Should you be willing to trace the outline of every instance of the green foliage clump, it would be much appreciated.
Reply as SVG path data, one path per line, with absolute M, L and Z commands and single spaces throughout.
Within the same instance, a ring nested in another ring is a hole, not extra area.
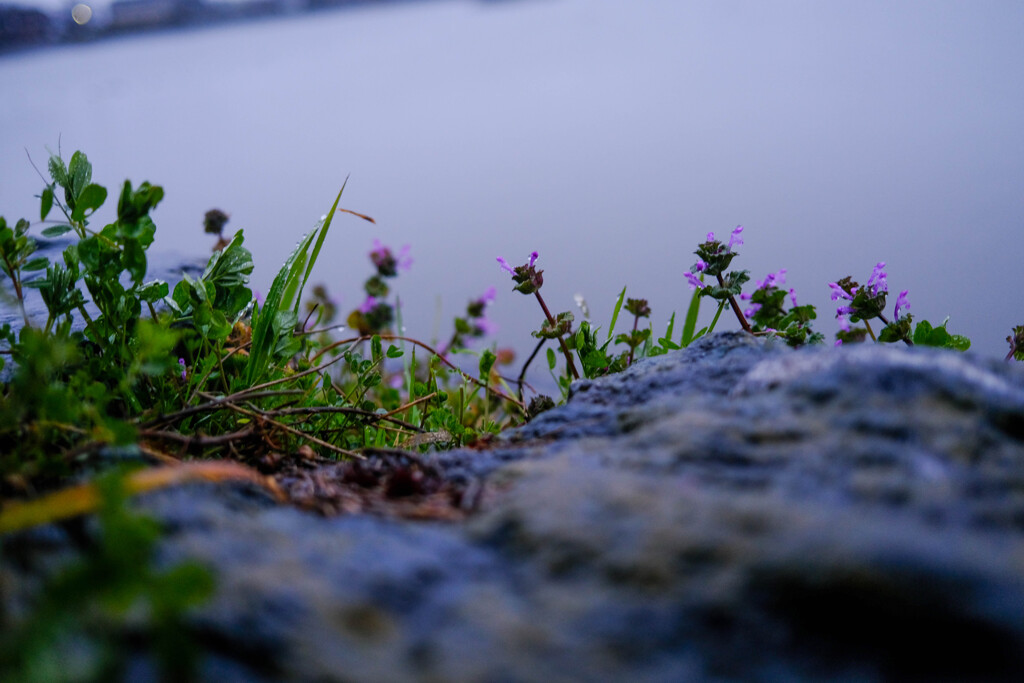
M 127 508 L 121 472 L 114 469 L 95 480 L 100 494 L 97 534 L 81 555 L 46 581 L 29 613 L 19 616 L 0 612 L 0 626 L 5 634 L 0 647 L 0 681 L 24 683 L 123 680 L 130 657 L 152 655 L 165 681 L 194 681 L 200 654 L 187 623 L 188 611 L 205 601 L 214 589 L 212 573 L 192 561 L 161 570 L 153 564 L 154 549 L 161 530 L 154 520 Z

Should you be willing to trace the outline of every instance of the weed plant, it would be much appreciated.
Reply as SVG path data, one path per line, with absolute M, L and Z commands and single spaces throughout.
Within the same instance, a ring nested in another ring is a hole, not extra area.
M 344 185 L 327 214 L 297 243 L 264 297 L 254 296 L 248 281 L 254 265 L 241 231 L 226 236 L 227 213 L 214 209 L 206 214 L 203 228 L 219 240 L 200 277 L 184 274 L 175 285 L 147 277 L 147 253 L 157 230 L 150 214 L 165 196 L 161 186 L 125 181 L 117 195 L 116 220 L 97 230 L 91 219 L 108 198 L 107 189 L 92 182 L 92 167 L 84 153 L 75 152 L 66 164 L 59 154 L 50 155 L 40 203 L 41 236 L 73 238 L 57 260 L 38 255 L 29 220 L 0 221 L 0 269 L 9 286 L 0 292 L 20 313 L 21 326 L 0 326 L 0 369 L 10 364 L 0 397 L 0 496 L 26 498 L 108 467 L 128 451 L 173 464 L 185 459 L 224 458 L 256 464 L 268 454 L 311 453 L 320 458 L 362 458 L 366 449 L 399 448 L 413 451 L 460 446 L 484 440 L 565 400 L 573 380 L 616 374 L 641 359 L 679 349 L 714 331 L 727 307 L 748 334 L 777 337 L 792 346 L 824 343 L 814 306 L 798 304 L 795 290 L 785 288 L 786 270 L 769 274 L 749 289 L 749 272 L 732 268 L 744 229 L 736 226 L 724 243 L 709 232 L 696 250 L 697 261 L 682 277 L 693 291 L 679 332 L 673 312 L 662 335 L 653 332 L 649 302 L 620 293 L 606 331 L 591 324 L 585 301 L 577 301 L 584 317 L 577 325 L 572 311 L 552 312 L 542 295 L 544 276 L 536 251 L 520 266 L 496 259 L 519 293 L 533 297 L 543 312 L 535 347 L 514 378 L 501 373 L 513 361 L 510 352 L 471 346 L 492 332 L 486 313 L 496 297 L 494 286 L 469 302 L 442 345 L 401 335 L 401 309 L 391 282 L 412 265 L 407 246 L 397 251 L 375 240 L 362 303 L 344 319 L 351 334 L 338 339 L 338 308 L 323 285 L 305 288 L 337 215 L 374 219 L 339 206 Z M 8 672 L 35 666 L 39 633 L 65 632 L 58 601 L 75 585 L 91 582 L 86 595 L 125 606 L 125 591 L 138 598 L 172 580 L 145 569 L 152 535 L 147 524 L 119 513 L 123 490 L 103 483 L 103 527 L 133 541 L 111 541 L 83 565 L 56 579 L 37 614 L 20 625 L 21 655 L 2 652 Z M 924 320 L 913 323 L 906 289 L 898 294 L 891 318 L 887 317 L 888 275 L 879 262 L 863 286 L 847 276 L 828 284 L 837 305 L 835 345 L 872 341 L 966 349 L 971 341 Z M 27 516 L 10 503 L 0 510 L 0 530 L 8 531 L 81 512 L 58 499 Z M 190 586 L 169 591 L 182 600 L 152 604 L 159 617 L 153 624 L 177 623 L 183 607 L 202 596 L 205 578 L 193 573 Z M 527 370 L 546 345 L 546 363 L 561 393 L 558 399 L 528 393 Z M 1007 359 L 1024 360 L 1024 328 L 1012 331 Z M 24 304 L 27 296 L 40 296 L 47 312 L 45 321 L 31 319 Z M 710 324 L 697 330 L 700 305 L 707 298 L 717 306 Z M 622 312 L 631 317 L 627 332 L 614 333 Z M 107 609 L 100 633 L 117 631 Z
M 435 345 L 394 333 L 402 312 L 391 282 L 413 265 L 407 246 L 395 251 L 375 239 L 362 303 L 345 318 L 346 329 L 337 327 L 338 309 L 324 286 L 314 286 L 304 300 L 309 278 L 337 215 L 373 218 L 339 207 L 343 188 L 324 218 L 300 240 L 279 271 L 265 297 L 254 297 L 248 281 L 254 266 L 241 231 L 226 236 L 227 213 L 214 209 L 204 216 L 204 230 L 219 239 L 201 277 L 186 274 L 174 285 L 147 277 L 147 253 L 157 230 L 150 214 L 165 196 L 161 186 L 125 181 L 118 194 L 116 220 L 98 230 L 90 221 L 109 196 L 105 188 L 92 182 L 92 167 L 85 154 L 74 152 L 67 164 L 58 153 L 48 159 L 49 179 L 39 197 L 43 237 L 73 237 L 57 260 L 39 255 L 28 220 L 9 225 L 0 217 L 0 267 L 10 286 L 6 298 L 20 310 L 21 326 L 0 328 L 0 364 L 12 363 L 0 400 L 0 484 L 7 495 L 43 490 L 104 461 L 113 448 L 133 444 L 165 458 L 226 457 L 251 463 L 267 452 L 291 453 L 305 445 L 325 457 L 358 458 L 367 447 L 422 449 L 466 445 L 529 418 L 555 399 L 526 400 L 526 369 L 547 344 L 546 362 L 565 400 L 572 380 L 619 372 L 638 360 L 681 348 L 715 329 L 726 307 L 749 334 L 777 336 L 792 346 L 823 343 L 824 335 L 814 329 L 815 307 L 798 304 L 795 291 L 785 288 L 786 270 L 771 273 L 750 288 L 749 271 L 732 268 L 744 238 L 738 225 L 723 242 L 710 232 L 696 248 L 697 261 L 683 276 L 693 290 L 680 333 L 676 333 L 674 312 L 663 335 L 654 334 L 648 301 L 620 292 L 606 332 L 592 325 L 587 316 L 577 325 L 572 311 L 552 312 L 542 294 L 544 279 L 537 251 L 518 267 L 497 259 L 518 292 L 535 298 L 543 313 L 535 348 L 514 379 L 498 372 L 511 363 L 510 353 L 470 346 L 493 331 L 485 313 L 497 294 L 494 286 L 469 302 L 444 343 Z M 829 284 L 837 309 L 836 345 L 871 340 L 966 349 L 971 341 L 926 321 L 913 323 L 906 289 L 898 294 L 891 320 L 885 314 L 889 286 L 884 263 L 878 263 L 863 286 L 847 276 Z M 46 321 L 30 319 L 23 302 L 34 290 L 46 306 Z M 697 331 L 700 303 L 709 298 L 717 305 L 711 324 Z M 1008 359 L 1021 357 L 1021 328 L 1014 329 Z M 627 332 L 615 333 L 622 312 L 633 318 Z M 335 339 L 338 329 L 353 330 L 350 336 Z M 882 326 L 877 335 L 870 324 L 877 319 Z

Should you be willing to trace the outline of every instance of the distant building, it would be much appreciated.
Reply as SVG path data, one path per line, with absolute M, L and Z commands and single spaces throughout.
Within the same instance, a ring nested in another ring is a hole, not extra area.
M 53 41 L 56 37 L 56 32 L 50 17 L 40 10 L 16 6 L 0 5 L 0 51 L 23 46 Z

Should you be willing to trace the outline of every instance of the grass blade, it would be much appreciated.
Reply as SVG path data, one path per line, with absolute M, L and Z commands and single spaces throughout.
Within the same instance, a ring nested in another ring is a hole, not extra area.
M 277 345 L 280 330 L 275 323 L 278 319 L 282 308 L 288 308 L 284 303 L 286 290 L 294 288 L 304 263 L 311 243 L 320 226 L 303 237 L 276 276 L 262 306 L 254 317 L 252 331 L 252 339 L 248 364 L 246 370 L 246 382 L 250 385 L 258 384 L 266 375 L 273 352 Z
M 694 290 L 691 301 L 687 310 L 681 341 L 681 346 L 686 347 L 695 339 L 694 335 L 699 313 L 701 296 L 699 290 Z
M 310 255 L 306 269 L 294 303 L 294 312 L 298 314 L 302 294 L 318 257 L 336 211 L 342 195 L 347 184 L 348 179 L 347 177 L 321 227 L 311 255 Z
M 608 332 L 607 340 L 611 340 L 613 335 L 617 320 L 625 297 L 626 287 L 624 286 L 619 296 L 614 308 Z

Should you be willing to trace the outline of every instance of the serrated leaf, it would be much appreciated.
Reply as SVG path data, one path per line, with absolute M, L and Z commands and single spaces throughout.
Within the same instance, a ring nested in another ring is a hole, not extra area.
M 971 345 L 971 340 L 967 337 L 962 335 L 954 334 L 950 336 L 950 340 L 948 346 L 962 352 L 968 350 Z
M 72 156 L 68 166 L 68 174 L 72 191 L 76 199 L 76 205 L 83 192 L 90 183 L 92 175 L 92 168 L 91 164 L 88 160 L 87 155 L 80 151 L 76 151 Z
M 68 186 L 68 176 L 67 169 L 62 159 L 56 155 L 50 155 L 48 162 L 48 169 L 51 177 L 54 182 L 62 186 Z
M 482 381 L 487 382 L 496 359 L 496 355 L 488 349 L 483 351 L 480 357 L 479 366 L 479 377 Z

